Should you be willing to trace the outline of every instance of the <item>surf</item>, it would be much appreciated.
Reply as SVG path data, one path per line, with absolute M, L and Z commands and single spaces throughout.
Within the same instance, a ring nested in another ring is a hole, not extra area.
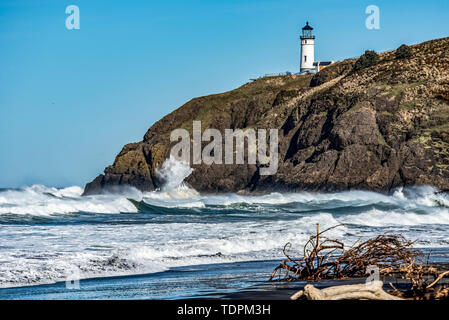
M 263 261 L 283 258 L 282 249 L 285 243 L 303 244 L 313 232 L 317 223 L 323 228 L 344 224 L 329 233 L 332 238 L 344 239 L 347 243 L 386 232 L 398 232 L 413 240 L 417 239 L 416 247 L 433 248 L 449 248 L 449 214 L 447 194 L 431 187 L 398 188 L 390 195 L 358 190 L 330 193 L 275 193 L 263 195 L 215 194 L 201 194 L 184 182 L 193 170 L 186 164 L 169 158 L 157 172 L 164 185 L 160 190 L 145 193 L 130 187 L 121 188 L 112 193 L 93 196 L 82 196 L 82 187 L 55 188 L 38 185 L 16 189 L 0 190 L 0 287 L 31 285 L 65 280 L 68 270 L 80 270 L 80 277 L 84 278 L 159 272 L 173 268 L 203 264 Z

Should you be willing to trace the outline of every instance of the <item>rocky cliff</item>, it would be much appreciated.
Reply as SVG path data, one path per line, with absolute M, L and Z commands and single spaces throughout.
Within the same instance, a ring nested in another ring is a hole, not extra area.
M 352 69 L 357 59 L 350 59 L 333 64 L 315 75 L 297 75 L 260 78 L 230 92 L 193 99 L 154 124 L 147 132 L 142 141 L 125 145 L 111 166 L 85 187 L 85 194 L 93 194 L 117 185 L 130 185 L 146 191 L 153 190 L 162 184 L 156 170 L 170 154 L 170 132 L 177 128 L 184 128 L 192 132 L 192 120 L 202 120 L 202 129 L 215 128 L 223 132 L 227 128 L 279 128 L 279 168 L 276 175 L 260 176 L 258 165 L 193 165 L 194 171 L 186 181 L 198 191 L 209 192 L 266 191 L 270 190 L 293 191 L 305 190 L 322 191 L 356 189 L 387 191 L 397 186 L 430 184 L 444 190 L 449 190 L 449 37 L 412 46 L 410 58 L 397 59 L 394 51 L 381 53 L 375 65 L 356 71 Z

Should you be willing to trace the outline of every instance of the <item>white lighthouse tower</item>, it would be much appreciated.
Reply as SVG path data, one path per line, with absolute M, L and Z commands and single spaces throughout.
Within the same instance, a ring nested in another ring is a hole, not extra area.
M 300 68 L 300 72 L 308 70 L 314 69 L 314 43 L 315 37 L 313 34 L 313 29 L 307 21 L 306 25 L 302 29 L 302 34 L 300 38 L 301 40 L 301 55 Z

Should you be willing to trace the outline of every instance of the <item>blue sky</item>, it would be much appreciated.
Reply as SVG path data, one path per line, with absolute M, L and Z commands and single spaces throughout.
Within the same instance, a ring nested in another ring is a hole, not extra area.
M 247 82 L 250 78 L 273 72 L 299 71 L 299 31 L 307 19 L 315 29 L 316 41 L 316 60 L 337 60 L 360 55 L 366 48 L 381 51 L 393 49 L 403 43 L 412 44 L 449 35 L 449 2 L 445 0 L 410 1 L 364 0 L 258 0 L 124 1 L 86 0 L 22 1 L 0 0 L 0 187 L 16 187 L 38 183 L 53 186 L 84 185 L 111 163 L 124 144 L 141 140 L 146 131 L 154 122 L 194 97 L 231 90 Z M 380 8 L 381 30 L 368 30 L 365 26 L 365 8 L 372 3 Z M 76 4 L 80 10 L 80 30 L 67 30 L 65 7 Z

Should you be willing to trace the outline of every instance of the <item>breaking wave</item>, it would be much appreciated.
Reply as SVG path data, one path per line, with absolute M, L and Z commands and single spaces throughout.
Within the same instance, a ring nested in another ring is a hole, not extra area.
M 103 195 L 82 197 L 83 188 L 77 186 L 61 189 L 51 188 L 40 185 L 33 186 L 15 190 L 7 190 L 0 193 L 0 214 L 31 215 L 47 216 L 54 214 L 60 214 L 81 212 L 102 213 L 112 213 L 137 212 L 135 206 L 126 199 L 131 198 L 141 199 L 141 193 L 136 190 L 125 195 Z
M 61 189 L 45 187 L 40 185 L 0 191 L 0 287 L 17 286 L 62 281 L 75 269 L 82 279 L 86 277 L 158 272 L 173 267 L 209 263 L 278 259 L 282 257 L 282 248 L 285 242 L 301 245 L 314 230 L 316 222 L 323 228 L 343 223 L 344 225 L 332 230 L 330 236 L 351 243 L 360 237 L 369 237 L 384 232 L 398 232 L 417 242 L 417 247 L 449 247 L 449 196 L 431 187 L 400 188 L 390 195 L 364 191 L 351 191 L 335 193 L 273 193 L 261 196 L 231 194 L 203 195 L 186 185 L 183 180 L 193 171 L 188 165 L 168 159 L 158 173 L 165 183 L 161 190 L 143 193 L 133 188 L 125 188 L 118 193 L 82 197 L 83 189 L 77 186 Z

